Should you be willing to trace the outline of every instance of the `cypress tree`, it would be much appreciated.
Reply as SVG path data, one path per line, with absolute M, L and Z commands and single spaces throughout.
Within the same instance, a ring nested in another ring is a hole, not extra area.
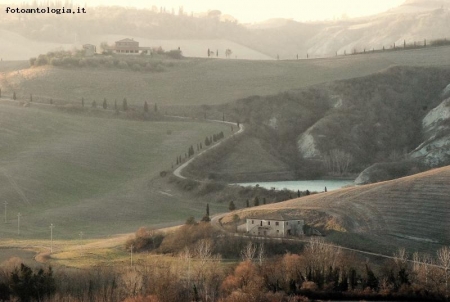
M 92 108 L 96 108 L 97 106 L 95 99 L 92 103 Z
M 49 103 L 52 105 L 53 103 L 53 99 L 50 99 Z
M 256 196 L 254 199 L 254 206 L 259 206 L 259 198 Z
M 127 111 L 128 109 L 127 99 L 125 97 L 123 100 L 123 111 Z
M 246 201 L 246 207 L 249 208 L 250 207 L 248 198 Z
M 209 203 L 207 203 L 206 208 L 206 214 L 209 218 L 210 214 L 209 207 Z
M 210 222 L 210 218 L 209 215 L 207 215 L 203 216 L 203 218 L 201 220 L 201 221 L 206 222 Z
M 371 288 L 372 289 L 377 289 L 379 284 L 378 280 L 373 272 L 366 263 L 366 286 Z
M 144 112 L 148 113 L 149 110 L 147 101 L 145 101 L 144 106 Z
M 233 201 L 230 201 L 229 205 L 229 209 L 230 211 L 234 211 L 236 208 L 236 207 Z
M 301 197 L 301 193 L 300 190 L 298 190 L 297 195 L 299 197 Z

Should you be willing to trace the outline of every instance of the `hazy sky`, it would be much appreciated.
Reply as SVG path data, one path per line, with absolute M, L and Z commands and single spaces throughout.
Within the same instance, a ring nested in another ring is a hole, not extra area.
M 158 7 L 165 6 L 169 12 L 173 6 L 177 12 L 179 6 L 183 6 L 186 12 L 201 12 L 213 9 L 218 9 L 224 14 L 229 14 L 235 17 L 241 22 L 253 22 L 265 20 L 271 18 L 291 18 L 299 21 L 333 19 L 335 17 L 340 17 L 345 14 L 350 17 L 355 17 L 379 13 L 402 4 L 406 0 L 125 0 L 74 0 L 74 2 L 87 3 L 90 5 L 110 5 L 133 6 L 141 8 L 150 8 L 154 5 Z M 24 0 L 0 0 L 0 3 L 20 3 Z

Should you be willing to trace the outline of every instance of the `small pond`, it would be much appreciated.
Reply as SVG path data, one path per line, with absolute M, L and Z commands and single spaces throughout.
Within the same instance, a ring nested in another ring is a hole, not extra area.
M 351 180 L 306 180 L 302 181 L 286 181 L 264 182 L 257 182 L 241 183 L 237 183 L 237 185 L 244 186 L 254 186 L 258 185 L 263 188 L 270 189 L 275 188 L 275 190 L 280 190 L 287 189 L 293 191 L 298 191 L 296 190 L 304 191 L 308 190 L 311 192 L 323 192 L 326 186 L 328 192 L 329 191 L 336 190 L 344 187 L 354 185 L 354 182 Z

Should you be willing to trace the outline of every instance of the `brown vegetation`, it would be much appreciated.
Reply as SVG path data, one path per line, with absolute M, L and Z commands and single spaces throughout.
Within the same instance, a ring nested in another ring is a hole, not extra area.
M 44 276 L 52 287 L 38 286 L 38 290 L 51 289 L 46 295 L 36 299 L 23 287 L 14 286 L 16 281 L 28 278 L 23 272 L 39 272 L 44 270 L 26 268 L 16 259 L 3 264 L 0 273 L 0 289 L 7 288 L 11 291 L 1 291 L 0 299 L 19 297 L 24 301 L 113 301 L 148 302 L 197 301 L 210 301 L 235 302 L 239 301 L 272 302 L 308 301 L 308 299 L 385 300 L 430 301 L 447 301 L 448 268 L 442 260 L 448 258 L 448 248 L 439 249 L 436 257 L 418 253 L 413 256 L 413 262 L 401 248 L 394 256 L 392 260 L 387 260 L 380 266 L 342 250 L 337 246 L 326 244 L 320 239 L 315 238 L 308 243 L 301 253 L 288 253 L 275 257 L 269 257 L 265 252 L 269 249 L 262 243 L 257 244 L 249 243 L 243 247 L 242 254 L 249 256 L 237 263 L 224 265 L 219 254 L 214 253 L 212 240 L 201 239 L 195 245 L 185 248 L 172 259 L 162 258 L 150 258 L 146 261 L 132 266 L 101 267 L 82 270 L 73 270 L 65 268 L 48 269 Z

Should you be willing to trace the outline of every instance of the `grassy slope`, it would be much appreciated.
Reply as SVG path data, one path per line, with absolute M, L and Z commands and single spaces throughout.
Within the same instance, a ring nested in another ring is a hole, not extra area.
M 364 76 L 387 68 L 394 65 L 422 66 L 427 65 L 450 65 L 450 46 L 426 49 L 341 57 L 326 59 L 290 61 L 260 61 L 201 59 L 186 59 L 159 73 L 148 73 L 103 69 L 64 69 L 48 67 L 21 70 L 21 72 L 9 72 L 3 67 L 5 63 L 0 63 L 0 84 L 4 95 L 12 95 L 13 90 L 17 91 L 19 97 L 28 98 L 32 92 L 35 99 L 50 98 L 64 102 L 70 101 L 77 102 L 83 97 L 88 100 L 101 100 L 105 97 L 110 100 L 128 98 L 128 103 L 140 105 L 145 100 L 163 105 L 181 105 L 218 104 L 253 95 L 267 95 L 329 81 Z
M 330 238 L 342 244 L 349 244 L 358 248 L 372 248 L 380 252 L 384 252 L 379 244 L 392 244 L 390 248 L 397 246 L 404 246 L 412 250 L 419 249 L 434 249 L 437 245 L 450 245 L 450 211 L 449 204 L 450 188 L 448 184 L 450 180 L 450 166 L 395 180 L 369 185 L 347 188 L 336 191 L 325 193 L 239 211 L 241 217 L 254 215 L 255 211 L 277 211 L 293 213 L 297 212 L 301 215 L 311 215 L 311 219 L 323 212 L 328 215 L 328 220 L 331 216 L 334 223 L 334 228 L 345 232 L 331 234 Z M 316 223 L 330 226 L 330 220 L 319 222 L 320 218 Z M 223 221 L 231 221 L 233 215 L 228 215 Z M 307 224 L 313 221 L 306 218 Z
M 0 197 L 8 202 L 8 224 L 0 229 L 0 237 L 15 236 L 17 229 L 17 212 L 22 213 L 21 231 L 25 237 L 46 236 L 50 223 L 56 224 L 55 235 L 67 238 L 76 238 L 79 230 L 90 236 L 94 236 L 131 231 L 142 225 L 154 225 L 183 220 L 190 215 L 201 216 L 205 205 L 189 203 L 180 196 L 168 192 L 162 193 L 165 189 L 154 184 L 151 180 L 159 177 L 159 172 L 170 167 L 176 156 L 183 154 L 190 145 L 202 140 L 205 136 L 229 129 L 219 124 L 191 122 L 144 122 L 73 115 L 33 108 L 23 108 L 0 105 Z

